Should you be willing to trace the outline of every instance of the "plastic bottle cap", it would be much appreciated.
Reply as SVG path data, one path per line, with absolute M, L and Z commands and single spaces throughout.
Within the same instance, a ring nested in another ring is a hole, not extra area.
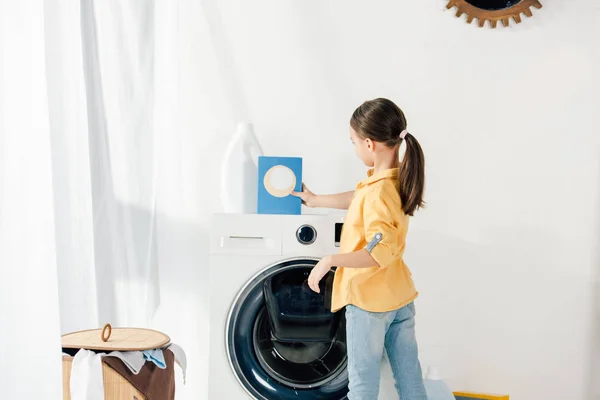
M 432 380 L 440 380 L 442 379 L 438 368 L 436 367 L 431 367 L 431 365 L 428 369 L 427 379 Z

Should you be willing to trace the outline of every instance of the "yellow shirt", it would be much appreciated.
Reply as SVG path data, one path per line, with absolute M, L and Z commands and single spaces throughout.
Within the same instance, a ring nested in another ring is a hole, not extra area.
M 418 295 L 412 279 L 412 275 L 403 260 L 409 218 L 402 210 L 400 197 L 397 190 L 398 168 L 381 171 L 375 174 L 370 170 L 366 179 L 358 183 L 344 222 L 340 245 L 340 253 L 349 253 L 365 249 L 378 233 L 382 239 L 371 249 L 370 254 L 379 265 L 368 268 L 346 268 L 338 266 L 334 278 L 332 298 L 332 311 L 336 311 L 350 304 L 371 312 L 384 312 L 398 309 L 412 302 Z

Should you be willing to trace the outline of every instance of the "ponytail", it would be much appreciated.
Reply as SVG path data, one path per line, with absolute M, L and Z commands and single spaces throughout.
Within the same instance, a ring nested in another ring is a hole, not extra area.
M 416 138 L 406 131 L 407 121 L 403 112 L 393 101 L 383 98 L 379 98 L 365 102 L 354 111 L 350 121 L 350 125 L 360 137 L 383 143 L 388 147 L 398 149 L 402 141 L 406 141 L 406 149 L 403 160 L 399 160 L 398 190 L 402 205 L 402 210 L 406 215 L 413 216 L 414 212 L 425 205 L 423 198 L 425 182 L 425 164 L 423 152 Z
M 406 133 L 404 139 L 406 143 L 406 148 L 403 160 L 401 160 L 399 166 L 398 189 L 402 204 L 403 211 L 406 215 L 413 216 L 414 212 L 423 207 L 425 203 L 423 199 L 425 183 L 425 164 L 424 155 L 421 147 L 416 138 L 409 133 Z

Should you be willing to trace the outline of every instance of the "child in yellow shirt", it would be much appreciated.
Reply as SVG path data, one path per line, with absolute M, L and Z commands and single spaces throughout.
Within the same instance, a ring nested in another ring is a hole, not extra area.
M 374 400 L 378 397 L 380 368 L 384 347 L 390 361 L 398 393 L 402 400 L 427 400 L 421 370 L 415 333 L 415 308 L 413 302 L 418 295 L 409 270 L 403 260 L 409 217 L 423 205 L 424 179 L 424 155 L 416 138 L 406 131 L 407 123 L 404 114 L 392 101 L 382 98 L 365 102 L 355 110 L 350 121 L 350 136 L 360 160 L 370 168 L 367 178 L 357 184 L 355 191 L 333 195 L 319 196 L 312 193 L 304 186 L 303 191 L 294 193 L 308 206 L 347 209 L 340 245 L 340 254 L 324 257 L 312 270 L 308 282 L 310 288 L 319 293 L 319 282 L 332 267 L 336 266 L 332 297 L 332 312 L 345 307 L 347 339 L 349 386 L 348 400 Z M 402 143 L 407 143 L 403 159 L 399 160 L 399 150 Z

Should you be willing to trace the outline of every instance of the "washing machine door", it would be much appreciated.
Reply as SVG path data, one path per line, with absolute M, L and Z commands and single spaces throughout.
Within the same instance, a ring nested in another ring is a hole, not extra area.
M 332 314 L 328 311 L 327 296 L 316 297 L 305 285 L 306 278 L 318 260 L 313 258 L 297 258 L 282 261 L 265 269 L 255 276 L 242 288 L 231 307 L 226 326 L 226 337 L 227 355 L 234 374 L 242 386 L 253 398 L 261 400 L 283 399 L 308 400 L 322 399 L 335 400 L 346 399 L 348 381 L 346 347 L 345 320 L 342 312 Z

